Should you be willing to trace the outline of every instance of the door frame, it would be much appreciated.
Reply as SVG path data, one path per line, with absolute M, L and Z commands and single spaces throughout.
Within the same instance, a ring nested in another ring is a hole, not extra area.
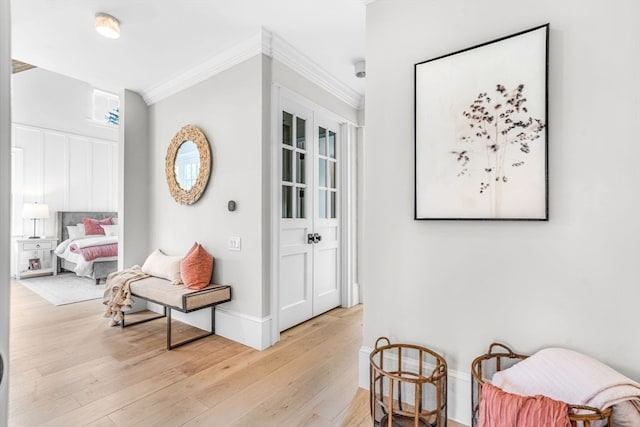
M 5 273 L 0 275 L 0 354 L 3 360 L 2 377 L 0 381 L 0 425 L 6 425 L 8 420 L 9 360 L 10 278 L 9 274 L 10 262 L 11 186 L 11 79 L 12 72 L 11 57 L 10 0 L 0 0 L 0 251 L 3 255 L 0 259 L 0 272 Z
M 271 92 L 271 183 L 270 188 L 271 212 L 270 290 L 271 346 L 280 340 L 279 319 L 279 301 L 280 219 L 281 200 L 280 187 L 281 161 L 279 136 L 281 131 L 281 98 L 287 98 L 313 111 L 320 112 L 339 123 L 340 144 L 338 150 L 341 160 L 338 166 L 337 176 L 339 184 L 340 200 L 339 214 L 340 218 L 340 251 L 341 307 L 350 307 L 358 303 L 354 290 L 357 286 L 355 282 L 355 269 L 357 257 L 356 232 L 357 184 L 354 180 L 357 175 L 357 125 L 341 116 L 313 102 L 301 95 L 277 83 L 272 83 Z

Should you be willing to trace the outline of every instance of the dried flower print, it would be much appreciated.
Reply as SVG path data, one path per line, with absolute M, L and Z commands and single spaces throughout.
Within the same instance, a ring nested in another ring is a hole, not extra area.
M 541 137 L 545 124 L 541 119 L 530 117 L 526 106 L 527 100 L 524 94 L 524 84 L 520 84 L 512 90 L 508 90 L 503 84 L 497 84 L 494 93 L 481 92 L 462 114 L 466 121 L 466 133 L 459 138 L 462 144 L 475 144 L 470 147 L 451 152 L 459 167 L 458 177 L 469 177 L 469 163 L 474 162 L 484 162 L 484 176 L 480 177 L 478 191 L 488 197 L 492 214 L 499 216 L 503 187 L 509 183 L 509 168 L 526 168 L 525 156 L 531 153 L 533 143 Z M 515 154 L 524 158 L 514 159 Z

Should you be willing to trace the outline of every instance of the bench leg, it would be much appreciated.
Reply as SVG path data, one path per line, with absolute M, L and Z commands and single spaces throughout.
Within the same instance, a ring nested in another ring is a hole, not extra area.
M 171 308 L 168 308 L 167 317 L 167 323 L 166 328 L 167 326 L 166 334 L 166 338 L 167 342 L 166 347 L 167 345 L 167 350 L 171 350 L 172 349 L 171 340 L 171 329 L 172 325 L 171 318 L 172 320 L 171 313 Z
M 122 314 L 121 328 L 147 322 L 150 321 L 165 317 L 167 316 L 167 308 L 163 306 L 163 314 L 153 317 L 141 320 L 125 325 L 125 312 L 121 312 Z
M 172 339 L 171 330 L 172 332 L 171 323 L 171 308 L 169 307 L 166 308 L 167 312 L 167 351 L 175 348 L 192 342 L 205 337 L 215 334 L 215 306 L 211 306 L 211 331 L 183 341 L 179 342 L 175 344 L 172 344 Z

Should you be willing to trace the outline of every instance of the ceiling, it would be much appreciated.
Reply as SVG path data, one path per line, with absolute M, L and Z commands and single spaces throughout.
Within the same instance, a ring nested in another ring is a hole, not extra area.
M 84 81 L 100 89 L 117 92 L 124 88 L 144 93 L 167 84 L 212 61 L 222 57 L 266 31 L 285 41 L 304 57 L 312 60 L 319 70 L 360 95 L 364 96 L 364 79 L 355 78 L 354 64 L 365 57 L 365 5 L 369 0 L 183 0 L 179 1 L 157 0 L 96 1 L 78 0 L 12 0 L 12 57 L 17 60 Z M 104 38 L 94 31 L 94 17 L 97 12 L 109 13 L 120 20 L 121 37 L 115 40 Z

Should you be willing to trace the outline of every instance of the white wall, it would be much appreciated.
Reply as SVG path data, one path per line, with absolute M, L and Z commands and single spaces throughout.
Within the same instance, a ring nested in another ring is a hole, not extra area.
M 262 305 L 263 313 L 267 314 L 270 320 L 272 298 L 271 279 L 272 269 L 271 265 L 272 225 L 272 214 L 273 207 L 272 202 L 271 179 L 272 170 L 271 165 L 271 141 L 272 123 L 272 92 L 273 70 L 273 58 L 261 54 L 262 67 L 261 86 L 261 96 L 262 102 L 261 109 L 262 165 L 262 227 L 263 231 L 262 248 L 262 292 L 263 296 Z M 271 346 L 271 332 L 266 332 L 264 339 L 270 341 L 265 346 Z
M 258 55 L 198 84 L 158 102 L 150 107 L 150 227 L 150 251 L 159 248 L 169 254 L 182 256 L 198 240 L 215 258 L 213 282 L 232 285 L 232 301 L 221 306 L 217 312 L 231 313 L 236 322 L 246 320 L 259 330 L 265 314 L 263 300 L 263 241 L 265 237 L 262 222 L 263 208 L 262 191 L 263 160 L 262 111 L 262 56 Z M 209 183 L 200 200 L 191 205 L 180 205 L 170 195 L 165 176 L 165 156 L 171 139 L 187 123 L 199 127 L 208 139 L 211 148 L 212 165 Z M 217 332 L 237 340 L 252 341 L 248 337 L 228 335 L 237 332 L 242 335 L 241 326 L 230 332 L 225 321 L 219 318 Z M 241 251 L 228 251 L 227 243 L 230 236 L 241 237 Z M 236 200 L 237 210 L 229 213 L 227 205 L 228 200 Z
M 38 221 L 36 231 L 37 235 L 56 236 L 56 211 L 71 210 L 87 211 L 94 210 L 116 210 L 117 202 L 117 142 L 26 125 L 13 124 L 13 143 L 12 154 L 14 158 L 13 187 L 14 214 L 12 232 L 14 236 L 32 235 L 33 231 L 33 221 L 22 218 L 22 204 L 28 202 L 46 203 L 50 211 L 50 219 Z
M 260 349 L 271 345 L 270 321 L 271 201 L 270 175 L 271 171 L 271 86 L 273 81 L 293 87 L 314 101 L 347 114 L 349 119 L 357 120 L 357 113 L 303 78 L 265 55 L 257 55 L 214 76 L 152 105 L 149 109 L 150 137 L 149 160 L 149 216 L 150 230 L 148 252 L 158 248 L 171 255 L 182 255 L 198 240 L 215 258 L 213 282 L 232 285 L 232 301 L 218 307 L 216 311 L 216 333 Z M 174 201 L 168 190 L 165 175 L 165 156 L 172 137 L 186 124 L 198 126 L 208 138 L 212 153 L 212 169 L 209 183 L 201 199 L 193 205 L 183 206 Z M 199 326 L 206 326 L 208 319 L 200 312 L 185 316 L 175 315 L 180 319 Z M 227 246 L 230 236 L 241 237 L 241 251 L 228 251 Z M 229 200 L 236 200 L 237 210 L 229 213 L 226 206 Z
M 150 172 L 153 161 L 149 133 L 149 111 L 147 105 L 138 93 L 125 89 L 120 95 L 121 102 L 120 137 L 118 165 L 118 217 L 120 232 L 118 267 L 121 270 L 137 264 L 141 266 L 149 253 L 149 237 L 152 208 L 150 204 Z M 162 230 L 157 233 L 162 234 Z
M 618 0 L 606 3 L 544 0 L 513 3 L 508 0 L 463 1 L 379 0 L 367 6 L 367 80 L 363 274 L 366 287 L 363 348 L 371 348 L 377 336 L 389 336 L 393 342 L 410 342 L 428 346 L 446 356 L 450 369 L 468 374 L 472 358 L 485 352 L 491 342 L 499 340 L 526 354 L 548 346 L 564 346 L 590 354 L 638 381 L 640 376 L 636 315 L 640 298 L 637 267 L 640 254 L 640 204 L 637 130 L 640 123 L 640 60 L 638 53 L 640 4 L 633 0 Z M 550 22 L 549 129 L 550 222 L 413 221 L 414 154 L 413 64 L 526 29 Z
M 150 106 L 150 162 L 151 185 L 150 190 L 151 222 L 150 251 L 159 248 L 170 254 L 184 255 L 195 241 L 199 242 L 215 257 L 214 280 L 218 283 L 233 284 L 233 301 L 226 306 L 252 316 L 263 316 L 261 296 L 261 241 L 262 237 L 261 216 L 262 133 L 261 126 L 261 57 L 257 56 L 205 81 Z M 182 205 L 176 202 L 169 193 L 165 175 L 165 156 L 172 138 L 187 123 L 199 127 L 208 139 L 211 148 L 212 164 L 209 182 L 200 200 L 192 205 Z M 226 249 L 229 236 L 241 236 L 242 251 L 233 252 Z M 227 205 L 228 200 L 235 200 L 238 206 L 236 212 L 228 212 Z
M 39 68 L 12 75 L 12 140 L 14 163 L 14 205 L 12 227 L 12 234 L 20 236 L 33 233 L 32 222 L 28 220 L 21 221 L 22 203 L 34 201 L 48 203 L 51 216 L 49 220 L 37 222 L 37 233 L 49 236 L 56 235 L 55 212 L 61 210 L 117 210 L 117 189 L 116 184 L 118 127 L 106 124 L 97 124 L 90 120 L 92 88 L 87 83 Z
M 97 124 L 89 119 L 92 103 L 92 89 L 87 83 L 42 69 L 37 68 L 12 75 L 12 149 L 11 153 L 12 173 L 12 222 L 11 231 L 14 238 L 33 234 L 33 221 L 22 219 L 22 203 L 36 202 L 49 204 L 50 219 L 36 221 L 36 234 L 42 236 L 57 236 L 56 212 L 64 210 L 106 210 L 117 211 L 117 172 L 118 128 L 112 125 Z M 15 272 L 15 264 L 10 270 Z
M 104 123 L 96 123 L 91 120 L 92 110 L 92 94 L 93 88 L 88 83 L 50 71 L 39 68 L 29 70 L 12 75 L 12 119 L 14 123 L 26 124 L 46 129 L 64 131 L 69 133 L 113 141 L 118 141 L 118 127 Z
M 11 183 L 10 169 L 11 137 L 10 72 L 11 63 L 10 22 L 10 0 L 0 0 L 0 271 L 5 272 L 9 269 L 10 262 L 9 258 L 10 236 L 10 198 Z M 10 281 L 7 274 L 1 274 L 0 279 L 0 352 L 4 365 L 4 372 L 0 382 L 0 425 L 6 425 L 8 417 L 9 365 L 9 320 L 10 298 Z
M 334 95 L 330 93 L 313 83 L 278 60 L 272 58 L 272 78 L 274 82 L 283 86 L 291 90 L 321 106 L 343 118 L 355 124 L 360 124 L 358 110 L 337 99 Z

